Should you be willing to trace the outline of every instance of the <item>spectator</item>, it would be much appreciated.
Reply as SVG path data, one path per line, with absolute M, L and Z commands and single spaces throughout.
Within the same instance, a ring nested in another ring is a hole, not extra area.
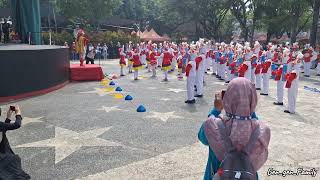
M 5 22 L 2 26 L 2 30 L 4 34 L 4 43 L 8 43 L 9 41 L 10 26 L 9 22 L 6 20 L 5 21 Z
M 14 153 L 10 146 L 9 142 L 6 136 L 6 131 L 10 130 L 14 130 L 20 128 L 22 119 L 21 112 L 19 106 L 14 106 L 16 107 L 11 107 L 8 109 L 7 116 L 5 122 L 0 122 L 0 179 L 16 179 L 23 180 L 30 179 L 30 176 L 26 173 L 23 170 L 21 166 L 21 160 L 19 156 L 15 154 Z M 16 115 L 16 119 L 14 123 L 11 123 L 11 118 L 13 111 Z M 1 116 L 1 111 L 0 114 Z
M 72 54 L 72 60 L 77 60 L 78 58 L 77 59 L 76 45 L 74 41 L 72 44 L 72 48 L 71 46 L 72 50 L 71 48 Z
M 67 42 L 65 42 L 64 45 L 64 47 L 69 48 L 69 46 Z
M 214 108 L 209 115 L 209 119 L 202 125 L 198 134 L 199 140 L 204 144 L 209 146 L 209 155 L 204 178 L 206 180 L 212 179 L 212 175 L 217 173 L 226 152 L 225 144 L 220 133 L 220 129 L 218 123 L 222 121 L 225 126 L 227 131 L 227 135 L 230 139 L 232 144 L 238 151 L 243 149 L 249 141 L 252 132 L 258 127 L 260 128 L 258 139 L 253 146 L 252 151 L 248 153 L 254 172 L 258 171 L 266 161 L 268 156 L 268 147 L 270 139 L 270 129 L 259 120 L 255 114 L 255 110 L 257 103 L 257 94 L 254 85 L 248 80 L 244 78 L 236 78 L 230 82 L 224 97 L 220 98 L 215 97 Z M 222 117 L 220 116 L 222 109 L 225 109 L 226 115 Z
M 86 57 L 86 64 L 89 64 L 89 62 L 92 64 L 94 64 L 94 59 L 96 52 L 96 48 L 91 44 L 89 44 L 88 49 L 88 53 Z
M 0 42 L 1 44 L 2 36 L 2 30 L 3 32 L 2 27 L 4 23 L 4 19 L 2 18 L 0 22 Z
M 103 47 L 103 54 L 102 52 L 103 56 L 103 59 L 106 60 L 108 55 L 108 45 L 107 47 L 106 42 Z
M 96 59 L 101 59 L 102 53 L 102 49 L 100 45 L 100 44 L 99 42 L 96 48 Z

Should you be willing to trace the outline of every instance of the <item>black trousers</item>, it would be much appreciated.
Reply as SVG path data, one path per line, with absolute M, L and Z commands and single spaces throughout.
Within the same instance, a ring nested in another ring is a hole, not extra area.
M 86 57 L 86 64 L 89 64 L 89 62 L 92 64 L 94 64 L 94 59 L 92 59 L 88 57 Z
M 9 33 L 4 33 L 4 43 L 8 43 L 9 41 Z

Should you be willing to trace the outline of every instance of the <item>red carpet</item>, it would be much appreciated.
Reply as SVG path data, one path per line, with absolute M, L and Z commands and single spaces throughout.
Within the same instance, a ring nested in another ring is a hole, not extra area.
M 71 64 L 70 67 L 70 80 L 73 81 L 99 81 L 103 79 L 104 77 L 104 75 L 102 69 L 99 65 L 92 64 L 87 64 L 81 67 L 79 64 Z

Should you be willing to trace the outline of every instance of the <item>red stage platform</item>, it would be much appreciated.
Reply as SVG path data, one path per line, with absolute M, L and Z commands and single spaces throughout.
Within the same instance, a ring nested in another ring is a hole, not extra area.
M 104 75 L 102 69 L 99 65 L 91 64 L 85 64 L 85 65 L 81 67 L 80 64 L 71 64 L 70 67 L 70 80 L 73 81 L 99 81 L 103 79 L 104 79 Z

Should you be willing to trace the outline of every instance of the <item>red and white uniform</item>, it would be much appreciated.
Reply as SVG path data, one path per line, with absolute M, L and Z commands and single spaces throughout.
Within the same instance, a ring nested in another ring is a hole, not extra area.
M 157 56 L 156 52 L 150 51 L 149 56 L 149 61 L 150 65 L 149 66 L 151 69 L 153 73 L 152 77 L 155 77 L 156 75 L 156 71 L 157 63 L 156 54 Z
M 313 57 L 312 53 L 313 55 L 313 51 L 314 50 L 308 49 L 306 53 L 304 55 L 304 75 L 306 76 L 310 76 L 311 63 L 312 55 Z
M 189 100 L 193 100 L 194 98 L 194 88 L 196 77 L 196 62 L 194 61 L 189 61 L 189 62 L 186 67 L 187 86 L 187 99 Z
M 259 63 L 257 63 L 256 67 L 254 72 L 255 74 L 256 79 L 255 86 L 257 89 L 261 89 L 262 72 L 263 64 Z
M 296 105 L 296 101 L 298 93 L 299 79 L 300 62 L 299 58 L 297 62 L 293 64 L 292 71 L 287 74 L 286 75 L 286 82 L 285 86 L 288 90 L 288 111 L 291 113 L 295 113 Z
M 126 61 L 125 58 L 126 54 L 124 52 L 123 48 L 120 48 L 119 51 L 120 61 L 119 59 L 120 69 L 120 75 L 123 76 L 124 74 L 123 69 L 126 65 Z
M 267 94 L 265 95 L 269 94 L 269 81 L 271 74 L 271 61 L 270 59 L 266 61 L 262 66 L 262 82 L 263 80 L 262 87 L 262 94 Z
M 140 54 L 139 52 L 135 51 L 133 55 L 133 65 L 134 75 L 134 79 L 137 80 L 138 78 L 138 71 L 143 68 L 143 66 L 141 62 L 139 54 Z
M 133 56 L 134 52 L 132 51 L 128 52 L 128 56 L 127 54 L 128 58 L 128 63 L 129 73 L 132 73 L 133 65 Z

